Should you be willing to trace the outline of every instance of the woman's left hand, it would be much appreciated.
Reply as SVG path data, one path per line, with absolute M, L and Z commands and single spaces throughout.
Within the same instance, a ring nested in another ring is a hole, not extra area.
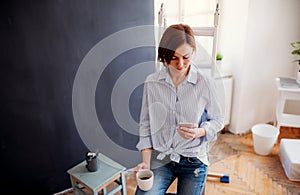
M 179 135 L 185 139 L 190 140 L 190 139 L 199 138 L 206 135 L 204 134 L 206 133 L 204 128 L 190 128 L 181 126 L 180 128 L 180 126 L 175 129 L 178 131 Z

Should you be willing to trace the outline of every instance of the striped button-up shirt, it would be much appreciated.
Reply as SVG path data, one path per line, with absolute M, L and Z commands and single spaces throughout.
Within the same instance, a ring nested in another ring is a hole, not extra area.
M 190 70 L 184 81 L 178 85 L 177 91 L 170 76 L 167 68 L 148 76 L 144 84 L 144 88 L 142 106 L 140 118 L 140 139 L 137 145 L 137 149 L 141 150 L 147 148 L 152 148 L 160 153 L 156 158 L 161 160 L 168 154 L 172 161 L 179 162 L 181 155 L 187 157 L 196 157 L 205 164 L 209 165 L 208 156 L 208 141 L 214 141 L 217 137 L 217 133 L 223 128 L 224 118 L 217 92 L 214 80 L 203 74 L 192 64 Z M 175 127 L 180 123 L 196 123 L 207 131 L 204 137 L 187 140 L 181 137 Z M 208 120 L 201 122 L 201 116 L 206 109 Z

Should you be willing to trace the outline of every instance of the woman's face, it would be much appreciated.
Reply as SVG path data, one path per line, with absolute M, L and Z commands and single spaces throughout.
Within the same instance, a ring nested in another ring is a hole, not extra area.
M 177 72 L 183 74 L 181 73 L 187 74 L 188 70 L 192 57 L 193 53 L 193 49 L 188 43 L 182 45 L 176 49 L 174 55 L 171 60 L 169 66 L 170 67 Z

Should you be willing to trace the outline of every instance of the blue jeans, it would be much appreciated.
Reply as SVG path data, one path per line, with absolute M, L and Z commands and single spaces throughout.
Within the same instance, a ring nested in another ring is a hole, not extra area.
M 153 170 L 154 174 L 154 181 L 152 189 L 146 192 L 141 190 L 137 187 L 135 195 L 165 195 L 168 188 L 176 178 L 178 178 L 177 195 L 201 195 L 203 192 L 205 186 L 207 174 L 208 167 L 204 164 L 196 157 L 185 157 L 181 156 L 180 162 L 178 163 L 172 161 L 164 165 Z

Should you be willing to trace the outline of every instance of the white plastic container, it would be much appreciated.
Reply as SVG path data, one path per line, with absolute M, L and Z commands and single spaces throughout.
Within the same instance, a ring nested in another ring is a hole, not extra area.
M 300 143 L 300 139 L 288 139 L 284 138 L 286 139 L 281 139 L 280 143 L 279 156 L 283 167 L 287 177 L 291 180 L 294 181 L 300 181 L 300 157 L 299 153 Z
M 258 154 L 263 155 L 267 155 L 271 153 L 274 145 L 277 141 L 277 140 L 279 133 L 279 129 L 271 125 L 267 124 L 257 124 L 252 127 L 252 134 L 254 147 L 254 151 Z

